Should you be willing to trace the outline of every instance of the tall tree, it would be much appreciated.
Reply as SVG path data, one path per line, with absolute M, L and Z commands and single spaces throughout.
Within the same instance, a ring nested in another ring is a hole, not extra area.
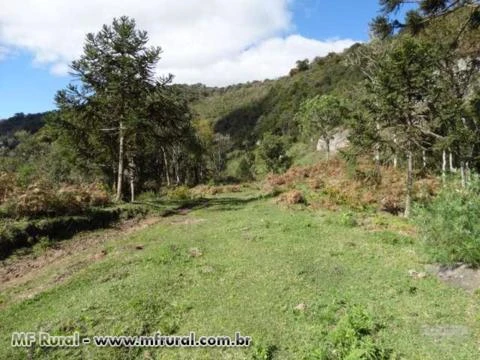
M 320 96 L 318 95 L 303 102 L 296 116 L 300 124 L 300 126 L 304 135 L 309 138 L 318 136 L 325 142 L 328 160 L 330 153 L 330 144 L 337 128 L 342 122 L 346 114 L 346 110 L 344 105 L 340 99 L 332 95 L 326 95 Z
M 171 75 L 166 78 L 155 78 L 154 73 L 156 65 L 160 58 L 161 47 L 147 47 L 148 37 L 147 32 L 137 30 L 135 21 L 127 17 L 115 18 L 111 26 L 104 25 L 99 33 L 87 35 L 83 54 L 80 59 L 72 62 L 71 69 L 76 81 L 57 94 L 56 101 L 60 111 L 57 124 L 70 138 L 72 143 L 88 160 L 97 162 L 111 175 L 116 174 L 116 201 L 120 200 L 122 196 L 125 171 L 128 170 L 131 184 L 133 186 L 137 169 L 134 162 L 142 149 L 141 143 L 154 134 L 163 139 L 171 135 L 171 129 L 176 130 L 175 121 L 184 114 L 178 114 L 176 101 L 167 90 L 166 86 L 172 79 Z M 132 186 L 132 200 L 134 192 Z
M 431 126 L 432 114 L 430 104 L 434 103 L 438 95 L 437 76 L 434 66 L 435 59 L 431 45 L 410 37 L 405 37 L 398 40 L 386 55 L 379 60 L 378 64 L 367 84 L 367 90 L 376 100 L 376 104 L 371 110 L 375 112 L 377 132 L 385 141 L 393 142 L 392 147 L 403 150 L 407 156 L 407 174 L 405 208 L 405 216 L 409 216 L 411 208 L 413 187 L 413 160 L 415 152 L 423 148 L 422 143 L 425 136 L 431 133 Z M 389 134 L 395 134 L 394 138 Z
M 380 0 L 382 15 L 376 17 L 370 24 L 372 34 L 377 37 L 384 38 L 390 36 L 398 29 L 408 29 L 412 34 L 417 34 L 426 28 L 428 24 L 437 19 L 456 12 L 467 9 L 468 13 L 464 23 L 456 30 L 457 34 L 457 39 L 469 28 L 477 28 L 480 24 L 480 0 L 384 0 Z M 397 14 L 401 7 L 407 5 L 417 4 L 417 7 L 407 12 L 404 19 L 391 18 L 391 14 Z

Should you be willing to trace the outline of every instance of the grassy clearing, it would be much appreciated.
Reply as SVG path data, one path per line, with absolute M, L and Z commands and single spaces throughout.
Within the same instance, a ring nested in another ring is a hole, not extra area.
M 242 333 L 253 337 L 254 346 L 247 349 L 99 349 L 88 345 L 74 350 L 34 349 L 35 358 L 154 359 L 253 359 L 318 359 L 332 357 L 331 347 L 346 346 L 344 341 L 357 318 L 364 319 L 370 332 L 364 343 L 374 345 L 402 359 L 477 359 L 480 335 L 479 294 L 471 294 L 448 286 L 433 277 L 414 279 L 407 274 L 410 269 L 422 270 L 424 264 L 418 256 L 416 241 L 408 235 L 410 227 L 401 220 L 387 221 L 378 216 L 366 217 L 356 213 L 337 213 L 309 210 L 301 205 L 289 208 L 276 205 L 274 201 L 237 193 L 218 196 L 193 212 L 165 218 L 155 225 L 132 234 L 111 239 L 86 253 L 74 255 L 90 260 L 92 251 L 108 250 L 105 256 L 76 271 L 56 286 L 50 288 L 51 277 L 40 274 L 26 283 L 11 287 L 5 286 L 0 296 L 0 358 L 24 359 L 27 351 L 9 348 L 10 332 L 15 331 L 47 331 L 58 334 L 70 334 L 76 330 L 82 334 L 137 335 L 154 333 L 187 334 L 191 331 L 207 335 Z M 28 292 L 32 285 L 49 288 L 29 298 Z M 445 335 L 444 328 L 464 330 Z M 199 250 L 202 256 L 191 256 L 193 248 Z M 298 304 L 305 304 L 305 310 L 295 310 Z

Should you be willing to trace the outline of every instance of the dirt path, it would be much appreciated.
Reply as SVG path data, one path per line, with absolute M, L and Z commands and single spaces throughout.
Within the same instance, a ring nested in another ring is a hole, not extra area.
M 107 255 L 101 246 L 107 241 L 139 231 L 162 221 L 163 218 L 159 216 L 151 216 L 144 218 L 127 220 L 118 224 L 114 227 L 102 230 L 80 233 L 70 239 L 56 243 L 53 247 L 48 248 L 40 253 L 32 252 L 24 255 L 16 256 L 12 256 L 0 262 L 0 292 L 12 287 L 25 284 L 40 276 L 49 276 L 53 278 L 49 283 L 56 283 L 64 281 L 70 275 Z M 30 290 L 28 295 L 20 297 L 29 297 L 45 289 L 45 285 L 38 288 Z M 41 274 L 47 270 L 52 274 Z

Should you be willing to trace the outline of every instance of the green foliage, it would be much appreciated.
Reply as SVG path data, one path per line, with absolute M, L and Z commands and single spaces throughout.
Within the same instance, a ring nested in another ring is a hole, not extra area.
M 261 343 L 259 344 L 254 344 L 253 351 L 253 360 L 272 360 L 274 359 L 274 355 L 277 348 L 276 346 L 271 344 L 266 345 Z
M 32 246 L 41 240 L 40 248 L 50 246 L 54 241 L 67 238 L 81 231 L 94 230 L 92 229 L 104 228 L 122 219 L 126 219 L 138 216 L 144 215 L 148 212 L 148 208 L 137 206 L 129 206 L 127 207 L 103 208 L 91 208 L 85 213 L 81 215 L 71 216 L 60 216 L 52 218 L 48 218 L 29 220 L 22 220 L 10 222 L 0 222 L 0 259 L 3 259 L 19 248 Z
M 480 224 L 478 220 L 480 216 L 480 183 L 477 179 L 467 189 L 459 189 L 454 186 L 449 186 L 442 190 L 438 196 L 432 200 L 430 204 L 423 207 L 418 207 L 415 218 L 425 242 L 426 250 L 433 260 L 441 263 L 450 265 L 460 262 L 480 267 Z
M 49 125 L 55 135 L 63 139 L 62 144 L 67 148 L 73 150 L 84 163 L 93 163 L 101 169 L 106 180 L 112 185 L 116 181 L 117 189 L 116 200 L 120 200 L 123 194 L 124 175 L 127 171 L 134 186 L 139 182 L 140 187 L 148 180 L 159 178 L 158 167 L 167 172 L 173 172 L 185 182 L 187 177 L 193 178 L 199 163 L 200 147 L 190 123 L 190 113 L 180 88 L 168 86 L 172 79 L 172 75 L 159 79 L 155 77 L 155 69 L 161 53 L 161 47 L 148 47 L 148 36 L 146 32 L 137 29 L 135 20 L 124 16 L 114 20 L 111 26 L 106 25 L 96 34 L 87 34 L 83 55 L 70 66 L 79 81 L 80 86 L 72 84 L 57 94 L 56 103 L 61 111 L 50 119 Z M 159 157 L 164 160 L 159 167 Z
M 343 123 L 342 122 L 347 113 L 346 108 L 342 100 L 337 97 L 330 95 L 326 95 L 320 96 L 318 95 L 310 99 L 309 99 L 302 103 L 296 117 L 299 122 L 302 133 L 307 138 L 313 138 L 314 140 L 318 137 L 322 138 L 326 144 L 328 154 L 330 151 L 330 142 L 332 139 L 336 128 Z
M 250 181 L 254 179 L 255 169 L 255 156 L 253 152 L 246 152 L 240 151 L 238 152 L 232 152 L 231 157 L 228 161 L 227 168 L 225 172 L 227 177 L 234 179 L 238 181 Z
M 136 201 L 141 202 L 153 201 L 157 199 L 158 199 L 158 195 L 156 192 L 152 191 L 145 191 L 140 194 L 137 197 Z
M 252 180 L 254 177 L 253 162 L 254 160 L 251 155 L 245 155 L 241 157 L 235 170 L 235 176 L 239 179 L 245 181 Z
M 355 306 L 350 308 L 342 318 L 338 322 L 335 328 L 329 335 L 320 359 L 327 360 L 380 360 L 395 359 L 391 350 L 384 349 L 377 341 L 375 336 L 379 329 L 379 325 L 373 321 L 370 315 L 361 306 Z
M 340 224 L 347 227 L 354 227 L 358 225 L 358 223 L 356 217 L 354 213 L 350 211 L 346 211 L 341 214 L 339 220 Z
M 408 0 L 379 0 L 382 9 L 383 15 L 374 19 L 370 25 L 371 31 L 378 36 L 383 37 L 394 34 L 394 30 L 402 29 L 403 31 L 407 30 L 414 34 L 418 34 L 420 30 L 424 29 L 426 24 L 464 9 L 470 9 L 467 20 L 463 26 L 455 29 L 457 40 L 467 28 L 474 29 L 478 28 L 477 17 L 477 13 L 480 8 L 480 4 L 478 0 L 461 1 L 455 0 L 423 0 L 415 1 L 416 8 L 409 10 L 406 14 L 405 19 L 388 18 L 392 14 L 396 15 L 402 7 L 413 2 Z
M 11 147 L 15 146 L 15 142 L 8 141 L 11 136 L 20 131 L 24 131 L 31 134 L 35 133 L 43 127 L 45 123 L 45 116 L 49 113 L 42 113 L 30 114 L 18 113 L 8 119 L 0 120 L 0 145 Z
M 192 198 L 192 195 L 189 188 L 185 186 L 177 186 L 175 187 L 167 190 L 167 191 L 166 195 L 168 199 L 173 200 L 188 200 Z
M 285 171 L 289 167 L 291 163 L 291 159 L 287 155 L 287 146 L 286 142 L 284 138 L 280 136 L 271 134 L 265 134 L 257 149 L 257 152 L 260 159 L 265 163 L 267 171 L 272 171 L 275 173 L 279 173 Z
M 365 45 L 356 45 L 342 54 L 332 53 L 324 57 L 317 58 L 308 65 L 308 69 L 304 67 L 305 71 L 298 72 L 292 77 L 286 76 L 274 81 L 268 80 L 230 86 L 225 88 L 209 88 L 208 96 L 201 97 L 192 104 L 192 108 L 196 114 L 196 118 L 212 123 L 216 132 L 229 135 L 237 148 L 253 147 L 257 140 L 261 139 L 264 134 L 270 132 L 294 138 L 299 136 L 299 129 L 294 118 L 302 103 L 306 100 L 320 94 L 329 94 L 334 93 L 340 96 L 344 95 L 352 85 L 361 82 L 362 76 L 358 66 L 349 64 L 345 61 L 346 55 L 356 47 Z

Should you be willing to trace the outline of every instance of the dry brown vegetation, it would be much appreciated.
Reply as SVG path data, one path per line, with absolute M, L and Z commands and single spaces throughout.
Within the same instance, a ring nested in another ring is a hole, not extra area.
M 289 205 L 300 204 L 305 203 L 305 199 L 301 191 L 295 190 L 290 190 L 290 191 L 283 193 L 278 197 L 277 202 L 277 203 L 282 204 Z
M 271 174 L 265 179 L 264 190 L 268 192 L 275 190 L 286 191 L 303 186 L 309 189 L 308 201 L 310 205 L 335 210 L 342 206 L 348 206 L 356 209 L 360 209 L 373 206 L 379 209 L 393 213 L 402 212 L 405 193 L 405 175 L 401 170 L 390 167 L 381 167 L 379 177 L 372 164 L 367 161 L 360 162 L 354 171 L 349 169 L 345 161 L 339 158 L 335 158 L 327 162 L 322 162 L 312 166 L 298 167 L 293 167 L 283 174 L 279 175 Z M 427 175 L 422 178 L 415 179 L 415 197 L 420 200 L 426 199 L 432 196 L 438 191 L 440 184 L 437 178 Z M 283 198 L 283 202 L 289 195 Z
M 0 174 L 0 204 L 4 216 L 13 217 L 32 217 L 48 215 L 64 215 L 80 213 L 93 206 L 103 206 L 109 203 L 110 199 L 108 194 L 100 184 L 62 185 L 58 187 L 54 187 L 48 184 L 41 182 L 35 183 L 28 186 L 26 188 L 16 185 L 14 176 L 7 174 Z

